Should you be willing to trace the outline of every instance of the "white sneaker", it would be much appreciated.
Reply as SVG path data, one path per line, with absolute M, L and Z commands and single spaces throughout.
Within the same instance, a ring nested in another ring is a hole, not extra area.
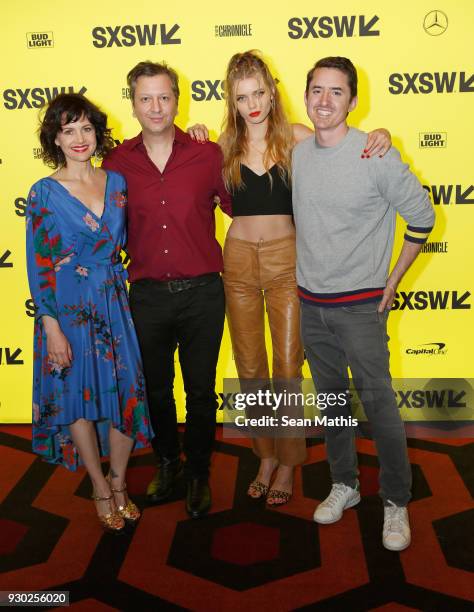
M 352 488 L 341 483 L 334 483 L 332 487 L 330 494 L 322 503 L 318 505 L 314 513 L 314 521 L 323 524 L 330 524 L 338 521 L 342 516 L 344 510 L 354 506 L 360 502 L 360 494 L 358 489 Z
M 392 551 L 400 551 L 406 549 L 410 544 L 411 540 L 411 536 L 408 513 L 406 506 L 401 507 L 388 500 L 388 505 L 384 506 L 383 546 Z

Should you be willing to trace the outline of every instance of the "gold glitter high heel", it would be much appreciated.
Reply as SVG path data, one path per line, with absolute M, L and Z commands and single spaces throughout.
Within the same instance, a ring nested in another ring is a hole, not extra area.
M 126 503 L 121 505 L 117 505 L 117 512 L 124 521 L 128 524 L 132 526 L 136 525 L 141 515 L 141 513 L 137 506 L 129 498 L 127 492 L 127 487 L 124 482 L 120 488 L 115 488 L 112 486 L 110 473 L 106 478 L 110 485 L 111 491 L 114 493 L 123 493 L 126 501 Z
M 125 523 L 124 519 L 117 511 L 112 509 L 112 505 L 111 501 L 113 498 L 113 494 L 105 497 L 96 496 L 94 491 L 92 498 L 95 502 L 99 502 L 108 501 L 109 503 L 110 512 L 104 515 L 98 513 L 98 518 L 104 530 L 108 533 L 115 534 L 119 534 L 123 533 L 125 527 Z

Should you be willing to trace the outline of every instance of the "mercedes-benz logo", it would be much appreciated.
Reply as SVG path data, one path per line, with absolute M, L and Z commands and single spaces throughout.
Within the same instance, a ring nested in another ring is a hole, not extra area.
M 434 10 L 425 15 L 423 26 L 426 33 L 432 36 L 438 36 L 444 33 L 448 26 L 448 20 L 447 15 L 443 12 L 439 10 Z

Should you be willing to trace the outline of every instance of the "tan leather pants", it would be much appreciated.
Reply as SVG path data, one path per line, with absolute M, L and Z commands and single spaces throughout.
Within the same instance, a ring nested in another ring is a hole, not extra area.
M 294 236 L 289 236 L 281 239 L 253 242 L 227 237 L 224 249 L 224 282 L 227 317 L 238 375 L 240 379 L 270 379 L 265 339 L 264 310 L 267 312 L 272 342 L 274 391 L 277 387 L 276 381 L 290 381 L 290 386 L 300 382 L 302 374 L 303 350 L 300 335 L 300 306 L 296 288 L 296 253 Z M 306 455 L 305 437 L 259 437 L 253 439 L 254 452 L 261 458 L 276 457 L 283 465 L 294 466 L 303 462 Z

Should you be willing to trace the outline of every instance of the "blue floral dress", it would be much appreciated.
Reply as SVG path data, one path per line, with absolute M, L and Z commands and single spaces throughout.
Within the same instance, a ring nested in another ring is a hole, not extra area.
M 95 421 L 101 455 L 109 455 L 108 437 L 110 425 L 136 441 L 136 447 L 148 446 L 153 434 L 149 420 L 140 353 L 128 303 L 125 280 L 126 274 L 120 259 L 120 252 L 126 241 L 126 180 L 117 173 L 108 170 L 103 215 L 99 218 L 57 181 L 49 177 L 39 180 L 30 190 L 27 209 L 27 261 L 30 290 L 37 309 L 34 328 L 33 407 L 33 450 L 47 461 L 75 470 L 78 464 L 78 453 L 71 439 L 68 425 L 80 418 Z M 42 320 L 43 315 L 54 317 L 71 345 L 73 356 L 71 366 L 62 368 L 48 360 L 45 331 Z

